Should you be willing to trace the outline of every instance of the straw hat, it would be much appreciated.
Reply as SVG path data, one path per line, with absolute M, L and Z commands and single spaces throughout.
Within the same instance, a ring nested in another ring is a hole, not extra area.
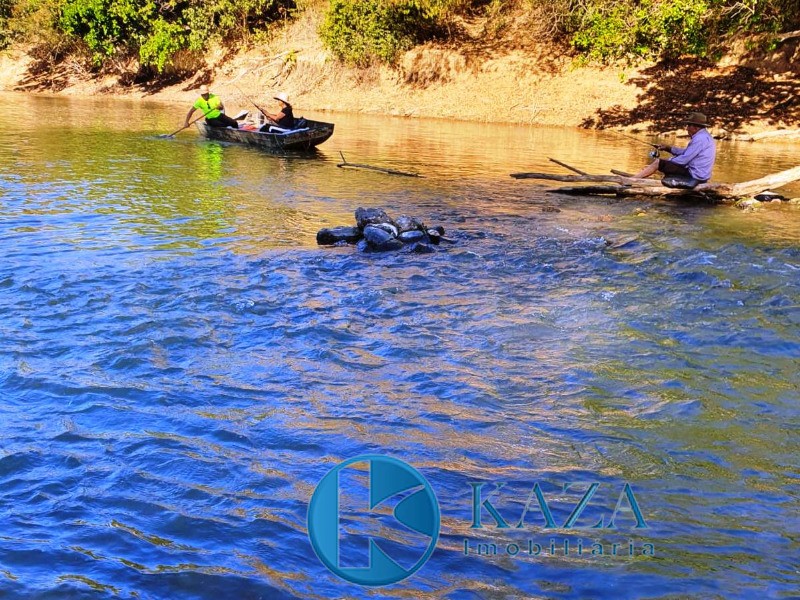
M 201 85 L 199 89 L 199 93 L 202 95 L 209 94 L 210 92 L 209 87 L 206 85 Z
M 704 128 L 708 126 L 708 121 L 706 115 L 702 113 L 696 112 L 692 112 L 686 120 L 686 124 L 689 124 Z
M 288 97 L 288 95 L 284 92 L 278 92 L 273 98 L 284 103 L 289 104 Z

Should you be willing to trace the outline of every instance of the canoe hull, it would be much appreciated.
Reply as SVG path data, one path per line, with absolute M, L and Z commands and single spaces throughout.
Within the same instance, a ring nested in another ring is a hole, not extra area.
M 198 122 L 196 125 L 201 134 L 208 139 L 242 144 L 259 148 L 273 153 L 298 152 L 308 152 L 331 137 L 334 129 L 333 124 L 309 120 L 306 120 L 306 125 L 303 129 L 284 133 L 270 133 L 254 131 L 240 130 L 229 128 L 210 127 L 203 122 Z

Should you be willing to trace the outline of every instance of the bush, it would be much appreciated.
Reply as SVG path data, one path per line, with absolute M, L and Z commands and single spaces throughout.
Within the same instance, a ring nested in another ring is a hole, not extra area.
M 156 16 L 156 6 L 150 2 L 141 3 L 134 0 L 65 0 L 60 21 L 61 28 L 68 34 L 82 39 L 87 45 L 93 56 L 94 62 L 99 65 L 108 57 L 113 56 L 119 48 L 137 47 L 139 41 L 146 37 L 149 24 Z
M 81 39 L 88 47 L 96 64 L 101 64 L 108 58 L 120 53 L 125 54 L 138 53 L 142 65 L 155 67 L 161 73 L 179 51 L 189 49 L 200 52 L 208 48 L 210 42 L 216 38 L 230 40 L 246 38 L 254 30 L 263 29 L 295 7 L 295 0 L 217 0 L 213 2 L 194 0 L 177 3 L 157 3 L 152 0 L 49 0 L 53 2 L 63 2 L 59 26 L 65 33 Z
M 590 58 L 603 61 L 634 57 L 663 58 L 673 58 L 684 53 L 701 56 L 706 54 L 708 35 L 704 20 L 709 8 L 704 0 L 644 0 L 637 4 L 621 2 L 601 2 L 587 4 L 586 12 L 577 23 L 571 39 L 572 45 Z
M 12 14 L 14 4 L 13 0 L 0 0 L 0 49 L 5 48 L 8 44 L 10 40 L 9 24 L 8 22 Z
M 139 47 L 139 55 L 141 64 L 145 66 L 153 66 L 160 73 L 164 72 L 165 67 L 171 64 L 174 56 L 182 49 L 187 46 L 186 35 L 182 26 L 175 23 L 169 23 L 162 19 L 158 19 L 154 24 L 149 35 Z
M 529 0 L 530 4 L 546 19 L 541 28 L 556 37 L 564 37 L 587 58 L 602 61 L 643 58 L 672 59 L 682 54 L 705 56 L 711 51 L 714 44 L 721 45 L 732 34 L 786 31 L 800 26 L 800 3 L 794 0 L 564 0 Z
M 445 2 L 421 2 L 413 0 L 390 1 L 386 0 L 332 0 L 319 32 L 323 43 L 340 59 L 351 64 L 365 66 L 375 61 L 392 63 L 400 51 L 406 50 L 430 37 L 436 29 L 437 22 L 436 18 Z
M 61 9 L 60 0 L 12 0 L 6 6 L 5 34 L 7 42 L 17 40 L 22 41 L 31 46 L 30 53 L 39 60 L 47 56 L 49 60 L 56 60 L 71 49 L 73 45 L 68 37 L 60 30 L 59 23 Z

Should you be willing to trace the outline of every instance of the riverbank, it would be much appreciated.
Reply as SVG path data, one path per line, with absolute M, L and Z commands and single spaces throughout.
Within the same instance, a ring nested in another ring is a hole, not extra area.
M 478 23 L 466 28 L 471 37 L 458 47 L 429 44 L 406 52 L 395 67 L 376 66 L 366 69 L 345 68 L 330 57 L 317 36 L 320 15 L 309 11 L 274 35 L 268 44 L 233 53 L 223 48 L 207 54 L 203 63 L 183 66 L 195 74 L 173 84 L 133 83 L 123 67 L 118 73 L 95 74 L 75 62 L 43 66 L 21 48 L 5 53 L 0 61 L 0 89 L 71 95 L 110 95 L 189 104 L 196 98 L 196 86 L 207 83 L 232 107 L 253 108 L 249 97 L 267 106 L 276 91 L 287 91 L 298 110 L 338 111 L 487 122 L 533 124 L 659 132 L 681 129 L 682 116 L 694 109 L 709 114 L 720 137 L 740 136 L 796 128 L 800 118 L 800 78 L 791 66 L 800 60 L 799 37 L 789 36 L 771 52 L 752 50 L 753 40 L 732 45 L 728 54 L 715 63 L 692 58 L 669 64 L 642 63 L 635 66 L 581 66 L 569 51 L 516 35 L 499 38 L 482 31 Z

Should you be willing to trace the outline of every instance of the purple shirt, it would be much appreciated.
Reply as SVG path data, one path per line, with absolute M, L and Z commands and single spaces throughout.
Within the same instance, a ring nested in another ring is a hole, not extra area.
M 702 181 L 707 181 L 711 179 L 712 171 L 715 160 L 716 149 L 714 139 L 704 127 L 698 131 L 692 137 L 686 148 L 673 147 L 669 150 L 674 156 L 671 160 L 672 163 L 685 166 L 693 178 Z

